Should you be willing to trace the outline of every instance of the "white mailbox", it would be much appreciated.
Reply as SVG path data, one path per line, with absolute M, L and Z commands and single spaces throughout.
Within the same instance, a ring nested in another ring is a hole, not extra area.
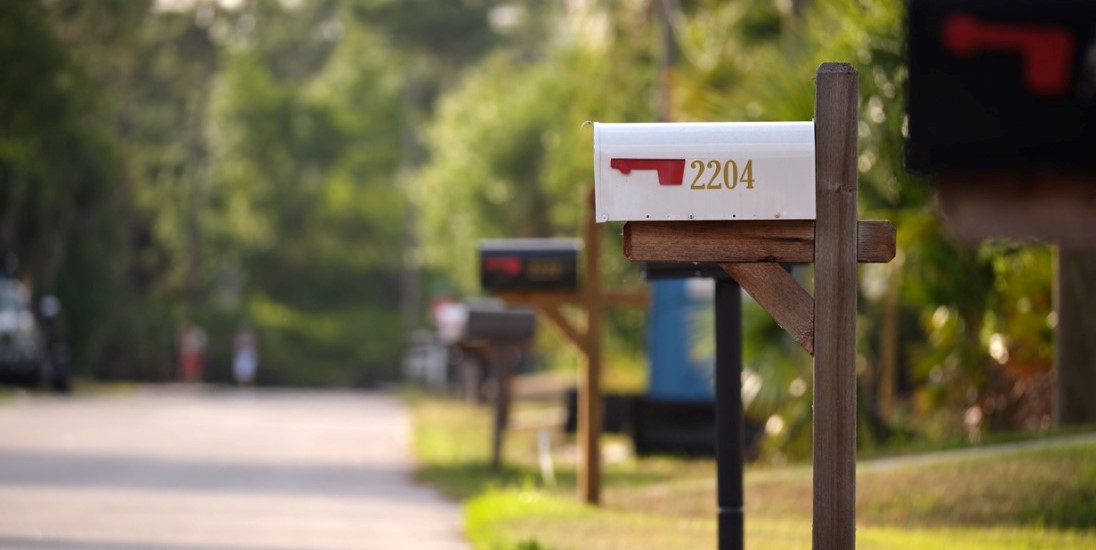
M 815 155 L 813 122 L 742 122 L 738 123 L 594 123 L 594 151 L 596 218 L 598 222 L 619 221 L 815 219 Z

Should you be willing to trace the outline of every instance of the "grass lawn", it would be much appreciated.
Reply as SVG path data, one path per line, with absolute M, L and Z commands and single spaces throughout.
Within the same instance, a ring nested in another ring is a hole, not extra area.
M 476 549 L 715 548 L 715 472 L 713 460 L 660 457 L 606 461 L 603 474 L 603 507 L 597 508 L 577 504 L 575 496 L 574 455 L 570 440 L 559 434 L 552 434 L 557 483 L 550 487 L 542 481 L 537 461 L 535 432 L 508 433 L 503 470 L 495 473 L 488 466 L 490 427 L 487 409 L 434 398 L 414 397 L 416 452 L 420 460 L 419 479 L 464 502 L 466 532 Z M 869 461 L 858 466 L 858 547 L 886 549 L 952 548 L 1035 549 L 1096 548 L 1096 439 L 1030 449 L 1012 447 L 983 455 L 943 455 L 930 461 L 916 459 Z M 780 468 L 749 468 L 746 474 L 746 547 L 780 549 L 810 548 L 811 478 L 809 466 Z M 624 442 L 607 437 L 607 447 L 621 447 Z

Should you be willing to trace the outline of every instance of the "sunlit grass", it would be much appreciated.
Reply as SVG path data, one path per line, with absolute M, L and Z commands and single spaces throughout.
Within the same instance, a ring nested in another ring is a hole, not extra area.
M 423 464 L 418 477 L 465 503 L 466 532 L 476 548 L 715 548 L 715 477 L 713 460 L 660 457 L 622 460 L 604 466 L 603 507 L 589 507 L 576 502 L 574 466 L 558 458 L 557 485 L 550 488 L 543 485 L 536 465 L 534 433 L 508 433 L 505 467 L 497 474 L 488 468 L 489 417 L 487 408 L 424 397 L 416 400 L 416 451 Z M 861 463 L 858 473 L 858 547 L 886 549 L 952 548 L 1094 548 L 1096 542 L 1096 444 L 1090 440 L 1046 449 L 1024 450 L 1008 449 L 977 457 L 947 455 L 930 463 Z M 746 543 L 749 548 L 782 549 L 811 548 L 811 475 L 809 467 L 751 468 L 746 475 Z
M 467 532 L 475 547 L 487 549 L 510 548 L 574 548 L 591 549 L 614 548 L 693 548 L 709 546 L 714 539 L 714 522 L 699 518 L 680 518 L 628 512 L 609 508 L 601 509 L 579 504 L 570 496 L 549 495 L 537 490 L 510 489 L 489 491 L 468 502 L 465 515 Z
M 569 499 L 532 490 L 490 490 L 468 502 L 465 515 L 467 532 L 476 548 L 495 549 L 571 548 L 575 549 L 688 548 L 715 548 L 715 520 L 708 518 L 678 517 L 584 506 Z M 973 527 L 911 528 L 861 525 L 857 531 L 857 548 L 887 550 L 952 548 L 975 549 L 1091 549 L 1096 542 L 1096 533 L 1080 531 L 1060 531 L 1039 526 L 1019 527 Z M 811 548 L 811 523 L 809 518 L 799 516 L 779 517 L 748 517 L 746 524 L 746 547 L 770 550 L 806 550 Z

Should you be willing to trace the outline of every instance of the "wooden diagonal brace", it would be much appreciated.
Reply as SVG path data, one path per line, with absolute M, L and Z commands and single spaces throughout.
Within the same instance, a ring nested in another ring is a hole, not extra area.
M 809 353 L 814 354 L 814 299 L 780 264 L 770 263 L 724 263 L 720 266 L 764 308 L 768 311 L 782 328 Z
M 556 327 L 579 351 L 584 353 L 587 348 L 587 343 L 589 335 L 584 331 L 578 330 L 562 313 L 558 306 L 554 304 L 537 304 L 538 308 Z

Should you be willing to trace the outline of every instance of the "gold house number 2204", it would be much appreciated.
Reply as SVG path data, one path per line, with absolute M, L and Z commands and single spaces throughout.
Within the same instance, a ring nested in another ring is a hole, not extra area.
M 697 170 L 696 175 L 689 189 L 735 189 L 739 183 L 744 183 L 747 189 L 754 189 L 754 180 L 751 160 L 746 161 L 740 172 L 738 164 L 733 159 L 722 162 L 715 160 L 693 160 L 690 164 L 690 168 Z M 710 171 L 711 175 L 707 182 L 703 180 L 705 173 Z

